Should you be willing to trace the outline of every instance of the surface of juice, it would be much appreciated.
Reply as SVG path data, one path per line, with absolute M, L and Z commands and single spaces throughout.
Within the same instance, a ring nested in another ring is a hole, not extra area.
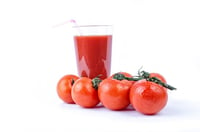
M 75 47 L 77 63 L 78 72 L 80 76 L 82 76 L 92 78 L 99 76 L 100 76 L 101 79 L 104 79 L 109 76 L 110 72 L 111 64 L 111 59 L 112 39 L 112 35 L 100 35 L 96 36 L 75 36 L 74 39 L 75 43 Z

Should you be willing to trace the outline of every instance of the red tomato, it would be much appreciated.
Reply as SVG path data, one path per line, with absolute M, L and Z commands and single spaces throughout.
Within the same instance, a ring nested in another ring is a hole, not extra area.
M 61 100 L 62 100 L 67 103 L 71 104 L 74 103 L 74 102 L 71 96 L 71 90 L 73 83 L 80 77 L 78 77 L 74 75 L 66 75 L 62 77 L 57 84 L 57 93 Z
M 160 85 L 153 82 L 148 81 L 144 80 L 140 80 L 133 85 L 130 90 L 130 101 L 132 105 L 136 110 L 144 114 L 150 115 L 155 114 L 162 110 L 165 106 L 167 104 L 168 96 L 166 91 L 164 87 Z
M 99 103 L 98 92 L 98 91 L 93 88 L 92 81 L 91 79 L 86 77 L 81 77 L 83 78 L 78 79 L 74 84 L 72 88 L 72 97 L 75 103 L 83 107 L 90 108 L 94 107 Z
M 109 78 L 102 81 L 99 86 L 98 91 L 99 98 L 102 104 L 107 108 L 113 110 L 119 110 L 124 109 L 130 104 L 129 97 L 129 92 L 131 85 L 132 87 L 132 82 L 125 80 L 120 81 L 115 79 L 114 79 Z
M 150 73 L 150 77 L 156 77 L 162 81 L 163 83 L 167 83 L 166 79 L 160 74 L 158 73 Z

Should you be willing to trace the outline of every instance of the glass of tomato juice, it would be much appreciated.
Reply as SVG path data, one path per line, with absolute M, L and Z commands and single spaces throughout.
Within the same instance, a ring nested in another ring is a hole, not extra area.
M 85 25 L 81 26 L 74 26 L 75 30 L 74 40 L 76 57 L 77 67 L 79 76 L 93 78 L 98 76 L 102 79 L 103 79 L 107 78 L 110 74 L 111 68 L 111 62 L 112 42 L 112 26 L 110 25 Z

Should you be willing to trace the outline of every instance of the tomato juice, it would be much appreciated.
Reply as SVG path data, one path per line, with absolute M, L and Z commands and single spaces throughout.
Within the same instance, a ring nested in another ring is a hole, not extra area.
M 104 79 L 110 75 L 111 65 L 111 60 L 112 40 L 112 35 L 88 35 L 83 36 L 74 36 L 75 47 L 77 64 L 78 72 L 80 76 L 82 76 L 92 78 L 99 76 L 102 79 Z

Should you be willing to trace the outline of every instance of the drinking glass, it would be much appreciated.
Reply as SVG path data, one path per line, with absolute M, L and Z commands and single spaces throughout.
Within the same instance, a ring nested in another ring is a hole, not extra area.
M 110 75 L 111 67 L 112 37 L 112 26 L 110 25 L 84 25 L 80 26 L 74 26 L 75 31 L 74 40 L 76 57 L 77 67 L 79 76 L 92 78 L 97 77 L 101 77 L 99 78 L 103 79 L 107 78 Z

